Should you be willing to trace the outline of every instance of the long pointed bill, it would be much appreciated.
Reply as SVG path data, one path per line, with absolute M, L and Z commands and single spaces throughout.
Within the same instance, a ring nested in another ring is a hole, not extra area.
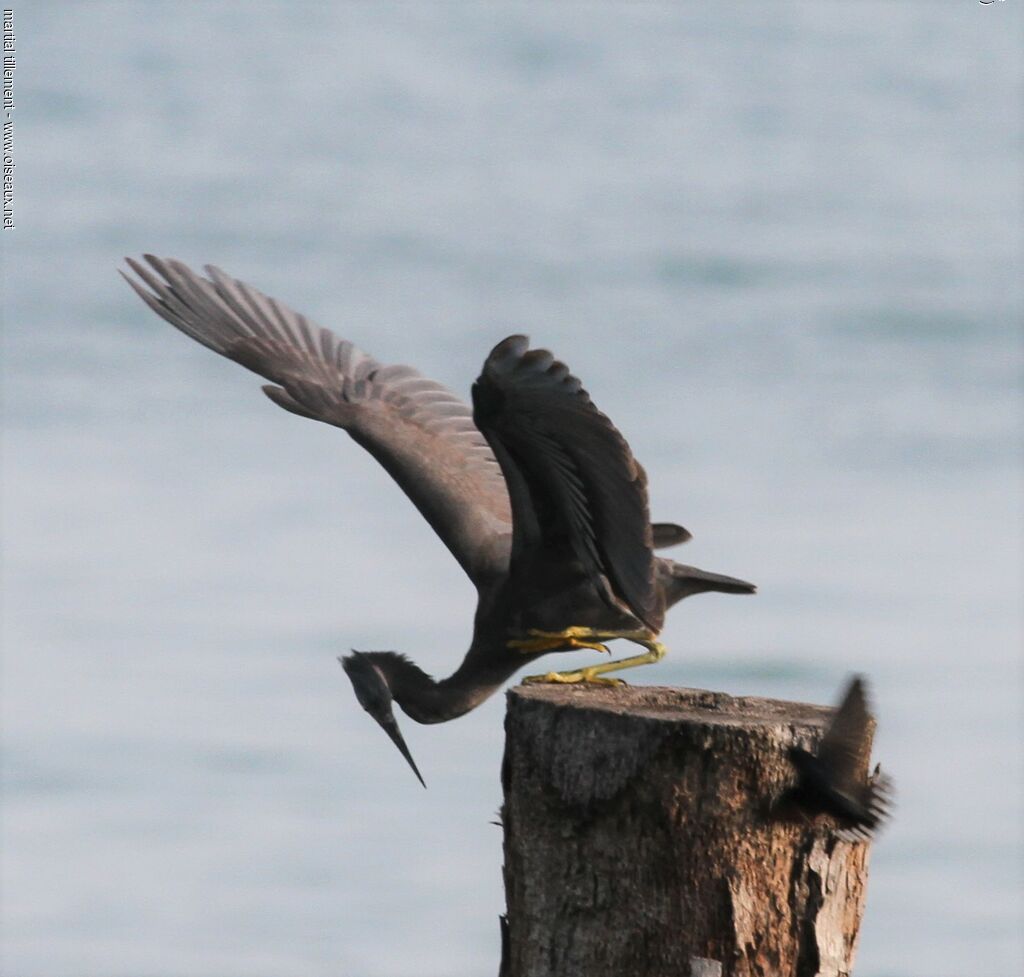
M 396 720 L 393 715 L 388 715 L 378 720 L 381 727 L 387 734 L 406 760 L 424 788 L 426 785 L 415 763 L 400 731 Z

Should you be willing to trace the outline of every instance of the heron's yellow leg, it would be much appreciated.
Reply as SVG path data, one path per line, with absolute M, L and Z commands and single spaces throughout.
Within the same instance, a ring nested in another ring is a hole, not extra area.
M 550 682 L 568 684 L 582 683 L 605 684 L 625 684 L 622 680 L 605 678 L 606 673 L 653 663 L 660 661 L 666 654 L 666 647 L 656 640 L 653 634 L 647 630 L 614 632 L 581 627 L 572 627 L 559 634 L 532 631 L 538 640 L 569 639 L 597 639 L 610 640 L 621 638 L 640 644 L 647 649 L 646 653 L 570 671 L 548 673 L 541 675 L 528 676 L 523 679 L 524 683 Z

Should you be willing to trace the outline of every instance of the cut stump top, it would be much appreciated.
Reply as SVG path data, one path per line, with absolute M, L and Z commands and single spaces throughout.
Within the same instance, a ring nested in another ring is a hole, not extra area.
M 508 692 L 509 698 L 574 710 L 590 710 L 620 716 L 634 716 L 666 722 L 714 724 L 748 727 L 757 726 L 803 725 L 822 728 L 834 713 L 831 707 L 752 696 L 733 696 L 723 693 L 690 688 L 647 686 L 604 687 L 600 686 L 539 684 L 513 686 Z

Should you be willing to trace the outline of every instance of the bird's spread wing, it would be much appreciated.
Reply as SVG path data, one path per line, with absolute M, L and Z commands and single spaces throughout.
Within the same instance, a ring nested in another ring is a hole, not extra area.
M 511 515 L 507 489 L 492 450 L 474 423 L 470 408 L 442 385 L 403 365 L 385 366 L 273 299 L 209 266 L 207 279 L 180 262 L 145 256 L 150 268 L 128 258 L 128 264 L 142 282 L 123 276 L 151 309 L 194 340 L 260 374 L 275 385 L 262 388 L 272 401 L 293 413 L 339 426 L 374 455 L 407 494 L 473 580 L 482 579 L 507 567 Z
M 864 683 L 860 677 L 854 677 L 851 682 L 822 739 L 817 754 L 821 762 L 831 772 L 834 788 L 853 797 L 863 784 L 869 758 L 869 738 L 873 725 L 873 719 L 870 713 Z
M 894 792 L 892 779 L 877 766 L 871 776 L 866 776 L 870 754 L 870 737 L 874 724 L 865 681 L 859 676 L 854 676 L 821 742 L 818 753 L 819 758 L 832 775 L 831 786 L 845 800 L 852 802 L 857 812 L 852 824 L 837 832 L 842 839 L 855 841 L 868 839 L 891 814 Z
M 576 560 L 599 587 L 605 579 L 616 596 L 650 627 L 659 631 L 661 614 L 656 588 L 645 474 L 612 422 L 594 406 L 579 380 L 546 350 L 529 350 L 528 338 L 514 335 L 493 348 L 473 389 L 474 419 L 493 447 L 508 483 L 513 513 L 512 567 L 539 551 Z

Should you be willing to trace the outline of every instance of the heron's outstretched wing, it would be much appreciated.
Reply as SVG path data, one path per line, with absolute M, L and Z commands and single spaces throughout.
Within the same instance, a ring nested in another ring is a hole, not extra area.
M 474 419 L 492 446 L 506 477 L 513 511 L 512 571 L 542 548 L 550 558 L 575 559 L 600 588 L 610 586 L 612 594 L 653 630 L 659 630 L 663 611 L 656 587 L 645 473 L 610 420 L 595 407 L 578 379 L 546 350 L 530 350 L 527 337 L 512 335 L 491 351 L 473 388 Z
M 209 265 L 207 279 L 180 262 L 145 256 L 153 271 L 136 261 L 126 260 L 143 284 L 123 276 L 152 310 L 191 338 L 274 382 L 262 390 L 278 405 L 294 413 L 341 427 L 377 459 L 407 494 L 473 580 L 480 580 L 507 568 L 511 516 L 507 489 L 492 450 L 475 425 L 469 407 L 442 385 L 406 366 L 381 364 L 293 310 Z

